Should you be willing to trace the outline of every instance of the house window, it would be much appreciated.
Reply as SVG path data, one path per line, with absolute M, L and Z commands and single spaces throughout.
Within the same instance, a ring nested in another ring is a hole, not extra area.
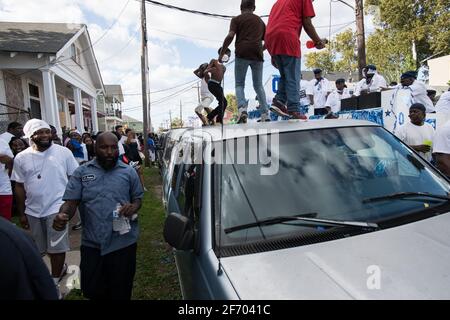
M 74 45 L 73 43 L 70 48 L 70 56 L 74 62 L 75 61 L 78 64 L 80 64 L 80 60 L 81 52 L 80 48 L 76 47 L 75 43 Z
M 41 119 L 41 109 L 39 91 L 39 87 L 30 83 L 28 85 L 29 89 L 30 103 L 30 109 L 31 117 L 34 118 Z

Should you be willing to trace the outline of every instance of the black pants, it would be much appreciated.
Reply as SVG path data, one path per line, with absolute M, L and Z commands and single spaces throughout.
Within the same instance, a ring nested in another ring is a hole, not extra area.
M 81 287 L 84 297 L 96 300 L 130 300 L 131 296 L 136 266 L 136 255 L 137 245 L 136 243 L 127 247 L 108 254 L 104 256 L 100 256 L 100 250 L 84 246 L 80 247 L 81 259 L 80 269 L 81 273 Z
M 220 84 L 217 83 L 209 80 L 208 85 L 208 89 L 214 96 L 217 99 L 218 103 L 218 107 L 215 108 L 212 112 L 208 114 L 207 119 L 212 120 L 217 116 L 216 122 L 220 122 L 221 123 L 223 122 L 224 112 L 227 106 L 227 101 L 224 95 L 223 89 Z

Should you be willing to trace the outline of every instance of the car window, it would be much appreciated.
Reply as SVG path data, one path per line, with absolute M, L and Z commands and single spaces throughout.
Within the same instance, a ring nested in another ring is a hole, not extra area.
M 442 204 L 438 202 L 408 201 L 398 200 L 364 203 L 364 199 L 400 192 L 426 192 L 446 196 L 450 190 L 447 181 L 439 175 L 424 161 L 391 134 L 379 127 L 351 127 L 280 133 L 278 147 L 267 150 L 279 164 L 279 169 L 274 175 L 261 175 L 261 169 L 268 165 L 256 164 L 230 164 L 216 165 L 214 175 L 220 178 L 215 179 L 215 193 L 221 193 L 216 199 L 222 198 L 220 209 L 215 209 L 216 223 L 222 234 L 221 244 L 225 245 L 240 244 L 274 238 L 293 233 L 311 232 L 311 228 L 284 224 L 279 224 L 262 228 L 251 228 L 227 234 L 222 231 L 227 228 L 277 216 L 288 216 L 306 213 L 317 213 L 316 218 L 346 221 L 361 221 L 374 222 L 403 215 L 415 211 Z M 258 146 L 246 144 L 246 158 L 258 151 Z M 227 143 L 226 154 L 231 153 L 232 147 Z

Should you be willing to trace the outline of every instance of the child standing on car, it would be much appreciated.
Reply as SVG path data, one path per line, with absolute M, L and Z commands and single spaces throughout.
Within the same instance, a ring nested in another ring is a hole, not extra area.
M 214 95 L 218 102 L 218 106 L 212 112 L 208 114 L 207 119 L 210 124 L 214 124 L 214 117 L 216 117 L 216 122 L 223 124 L 223 120 L 224 112 L 227 106 L 227 102 L 221 85 L 226 69 L 226 67 L 216 59 L 212 59 L 204 73 L 205 73 L 205 80 L 208 80 L 208 88 L 210 92 Z M 231 51 L 229 49 L 225 52 L 228 57 L 231 55 Z M 228 60 L 223 58 L 222 57 L 222 61 L 226 62 Z M 221 53 L 221 47 L 218 52 Z

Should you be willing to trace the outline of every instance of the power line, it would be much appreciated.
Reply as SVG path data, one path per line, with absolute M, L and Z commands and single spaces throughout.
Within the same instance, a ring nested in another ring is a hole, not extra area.
M 231 19 L 235 16 L 224 15 L 206 12 L 195 10 L 188 9 L 175 6 L 151 0 L 145 0 L 147 3 L 158 6 L 176 10 L 188 13 L 196 14 L 211 17 L 223 19 Z M 268 15 L 262 15 L 261 18 L 270 16 Z

